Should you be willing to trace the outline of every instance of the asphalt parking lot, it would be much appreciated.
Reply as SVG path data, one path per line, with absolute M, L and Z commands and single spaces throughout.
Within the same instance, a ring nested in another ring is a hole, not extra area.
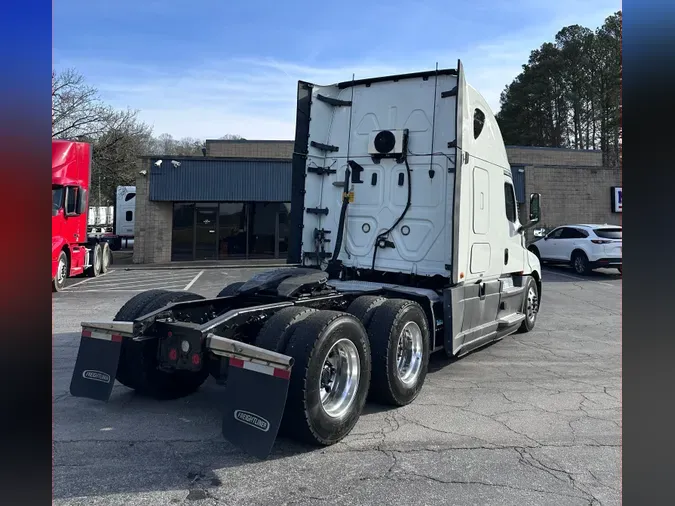
M 413 405 L 393 410 L 370 404 L 353 431 L 342 443 L 324 449 L 308 448 L 280 438 L 269 460 L 260 462 L 241 453 L 221 437 L 219 406 L 222 390 L 211 380 L 193 396 L 176 401 L 160 402 L 138 397 L 119 384 L 107 404 L 72 397 L 67 393 L 79 342 L 80 321 L 110 319 L 125 301 L 139 291 L 151 288 L 187 289 L 212 297 L 226 284 L 248 277 L 261 269 L 127 270 L 117 267 L 101 278 L 70 281 L 68 289 L 53 296 L 54 317 L 53 364 L 54 505 L 229 505 L 234 504 L 419 505 L 443 504 L 472 505 L 620 505 L 621 451 L 621 280 L 615 270 L 599 271 L 583 279 L 564 268 L 545 268 L 542 309 L 534 332 L 512 336 L 454 362 L 437 355 L 432 358 L 425 387 Z

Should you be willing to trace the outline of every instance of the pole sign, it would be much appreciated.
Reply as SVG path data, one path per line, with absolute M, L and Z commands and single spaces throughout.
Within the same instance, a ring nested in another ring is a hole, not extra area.
M 622 213 L 622 187 L 611 187 L 611 197 L 612 213 Z

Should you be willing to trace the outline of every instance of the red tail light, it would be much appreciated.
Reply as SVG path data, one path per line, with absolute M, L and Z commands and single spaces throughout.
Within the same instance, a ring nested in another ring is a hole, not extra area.
M 192 357 L 192 363 L 195 365 L 199 365 L 200 363 L 200 358 L 199 354 L 194 354 Z
M 177 350 L 175 349 L 170 349 L 169 352 L 169 359 L 172 361 L 176 361 L 177 359 Z
M 603 240 L 595 239 L 590 241 L 595 244 L 607 244 L 613 242 L 609 240 Z

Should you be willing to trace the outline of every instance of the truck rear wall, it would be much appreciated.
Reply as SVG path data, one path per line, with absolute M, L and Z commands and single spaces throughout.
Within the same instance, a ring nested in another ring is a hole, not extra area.
M 342 188 L 333 184 L 343 182 L 348 158 L 364 167 L 361 177 L 362 183 L 350 184 L 353 200 L 348 207 L 343 243 L 338 259 L 347 267 L 371 268 L 376 236 L 390 228 L 405 209 L 408 197 L 407 167 L 405 163 L 389 158 L 376 163 L 369 157 L 368 148 L 371 132 L 384 129 L 408 129 L 409 135 L 407 160 L 411 171 L 411 206 L 404 219 L 389 235 L 396 248 L 378 248 L 375 270 L 449 276 L 447 267 L 452 257 L 452 237 L 455 148 L 448 148 L 448 143 L 456 139 L 456 95 L 439 99 L 442 91 L 452 90 L 458 84 L 456 75 L 434 75 L 430 77 L 381 82 L 345 87 L 333 86 L 313 88 L 310 115 L 309 140 L 337 147 L 337 151 L 327 152 L 310 145 L 308 149 L 307 167 L 329 167 L 337 170 L 335 174 L 320 176 L 308 172 L 305 181 L 305 208 L 328 208 L 328 215 L 303 213 L 302 252 L 312 252 L 314 247 L 314 229 L 331 230 L 329 252 L 334 247 L 342 202 Z M 317 99 L 317 94 L 352 102 L 351 106 L 336 107 Z

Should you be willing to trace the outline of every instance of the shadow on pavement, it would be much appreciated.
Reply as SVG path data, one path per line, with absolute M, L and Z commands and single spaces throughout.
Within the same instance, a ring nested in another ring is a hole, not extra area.
M 617 269 L 599 269 L 591 271 L 585 276 L 578 275 L 571 267 L 563 265 L 559 265 L 543 264 L 543 270 L 544 282 L 573 282 L 606 281 L 621 280 L 622 276 Z M 553 278 L 546 275 L 553 274 Z

